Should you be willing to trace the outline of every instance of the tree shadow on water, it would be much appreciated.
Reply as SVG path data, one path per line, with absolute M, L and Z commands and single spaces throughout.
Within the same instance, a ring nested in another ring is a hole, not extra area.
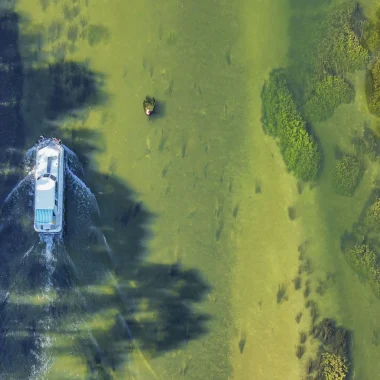
M 147 247 L 151 234 L 151 224 L 157 221 L 156 216 L 151 214 L 137 198 L 137 194 L 112 174 L 104 174 L 88 170 L 88 184 L 97 196 L 100 212 L 100 219 L 96 214 L 90 223 L 98 228 L 89 230 L 89 235 L 83 239 L 84 233 L 80 233 L 84 245 L 91 240 L 91 249 L 78 248 L 78 240 L 75 232 L 78 228 L 81 218 L 74 213 L 70 216 L 68 207 L 67 237 L 66 241 L 69 253 L 79 274 L 80 289 L 85 289 L 90 284 L 112 284 L 116 294 L 111 295 L 87 293 L 85 297 L 94 315 L 111 315 L 113 320 L 112 329 L 105 331 L 97 330 L 94 335 L 104 349 L 100 357 L 108 359 L 105 368 L 119 367 L 119 361 L 125 360 L 125 352 L 121 351 L 111 359 L 110 352 L 115 353 L 115 347 L 128 343 L 123 349 L 131 350 L 130 342 L 134 342 L 132 350 L 138 348 L 142 353 L 146 352 L 151 356 L 159 355 L 163 352 L 181 347 L 191 340 L 199 337 L 207 332 L 206 324 L 210 317 L 195 305 L 204 298 L 210 288 L 197 270 L 182 268 L 179 262 L 168 264 L 149 263 Z M 77 131 L 78 141 L 72 141 L 78 152 L 88 150 L 83 144 L 91 143 L 85 130 L 86 139 L 81 138 L 81 131 Z M 110 331 L 113 335 L 112 341 L 106 338 Z
M 73 375 L 79 367 L 86 373 L 86 378 L 103 379 L 124 375 L 132 354 L 137 352 L 141 355 L 157 356 L 169 350 L 177 349 L 206 333 L 209 316 L 197 306 L 209 290 L 209 286 L 197 270 L 183 268 L 178 261 L 171 264 L 150 263 L 147 248 L 151 234 L 151 224 L 159 220 L 145 206 L 131 188 L 113 174 L 115 167 L 107 173 L 100 173 L 91 165 L 84 165 L 85 171 L 73 153 L 66 151 L 71 170 L 66 173 L 65 231 L 62 236 L 50 237 L 36 234 L 33 229 L 33 182 L 30 177 L 22 181 L 3 206 L 0 218 L 0 317 L 0 378 L 20 378 L 37 377 L 55 363 L 65 363 L 68 357 L 72 358 Z M 61 138 L 66 145 L 77 153 L 82 163 L 91 162 L 91 156 L 104 148 L 101 133 L 83 128 L 88 107 L 103 105 L 107 98 L 102 90 L 103 76 L 90 71 L 87 64 L 63 61 L 28 71 L 27 76 L 31 88 L 35 87 L 35 97 L 23 96 L 24 108 L 33 110 L 34 119 L 27 122 L 43 126 L 30 132 L 36 136 L 47 131 Z M 21 93 L 12 112 L 20 113 L 13 117 L 20 121 Z M 12 29 L 17 30 L 18 16 L 13 14 L 5 19 L 14 23 Z M 71 121 L 76 128 L 61 128 L 60 121 Z M 14 172 L 20 174 L 19 166 L 13 164 Z M 60 120 L 47 125 L 46 120 Z M 12 47 L 17 49 L 17 40 Z

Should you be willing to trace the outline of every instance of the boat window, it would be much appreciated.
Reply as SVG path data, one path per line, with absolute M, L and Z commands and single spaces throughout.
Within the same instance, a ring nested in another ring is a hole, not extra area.
M 58 198 L 58 184 L 59 183 L 55 182 L 55 198 Z
M 53 175 L 50 175 L 50 178 L 55 181 L 56 181 L 57 178 Z
M 49 177 L 49 174 L 47 173 L 42 176 L 44 177 Z
M 55 157 L 48 157 L 47 169 L 47 173 L 50 173 L 51 171 L 51 169 L 52 163 Z

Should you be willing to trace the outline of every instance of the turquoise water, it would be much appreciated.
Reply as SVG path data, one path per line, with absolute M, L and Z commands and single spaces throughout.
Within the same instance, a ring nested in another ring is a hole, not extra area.
M 233 1 L 189 2 L 169 0 L 163 5 L 146 0 L 139 2 L 88 0 L 64 1 L 22 0 L 8 3 L 9 12 L 0 20 L 11 44 L 0 45 L 4 81 L 15 91 L 7 95 L 15 104 L 10 113 L 2 104 L 3 139 L 2 168 L 2 200 L 25 174 L 20 168 L 22 157 L 40 134 L 59 136 L 69 149 L 71 172 L 67 173 L 67 208 L 65 236 L 53 241 L 41 239 L 29 230 L 32 218 L 32 181 L 23 181 L 3 207 L 0 239 L 3 264 L 2 278 L 4 349 L 1 358 L 1 373 L 8 378 L 87 379 L 177 379 L 183 377 L 198 379 L 304 379 L 308 360 L 316 357 L 318 341 L 309 333 L 314 323 L 329 317 L 352 333 L 352 379 L 375 379 L 379 371 L 379 303 L 368 286 L 347 264 L 340 249 L 340 237 L 358 218 L 378 177 L 378 160 L 365 162 L 366 170 L 353 197 L 341 197 L 331 187 L 336 148 L 353 153 L 352 137 L 366 126 L 376 128 L 377 119 L 368 113 L 364 88 L 365 70 L 347 75 L 355 90 L 355 102 L 339 106 L 328 120 L 311 124 L 311 130 L 321 144 L 324 158 L 322 174 L 315 184 L 300 183 L 287 171 L 275 141 L 263 132 L 261 121 L 261 90 L 273 68 L 291 67 L 293 89 L 303 81 L 305 44 L 312 43 L 312 27 L 339 2 L 326 1 L 306 5 L 297 1 Z M 157 112 L 147 119 L 141 103 L 147 94 L 157 97 Z M 377 2 L 365 2 L 363 11 L 369 18 L 375 14 Z M 296 355 L 301 333 L 308 334 L 301 359 Z M 302 284 L 300 291 L 294 285 L 298 276 Z M 305 306 L 313 300 L 315 308 Z

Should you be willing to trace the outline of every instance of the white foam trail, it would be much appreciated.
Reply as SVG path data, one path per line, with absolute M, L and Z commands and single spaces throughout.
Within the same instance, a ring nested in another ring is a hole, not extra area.
M 104 234 L 102 233 L 101 233 L 106 249 L 107 253 L 113 264 L 115 264 L 115 260 L 112 249 L 109 245 Z
M 51 355 L 49 355 L 54 340 L 52 336 L 50 336 L 50 332 L 53 322 L 49 309 L 52 302 L 49 294 L 52 290 L 53 285 L 52 280 L 52 276 L 55 269 L 54 262 L 56 261 L 53 255 L 53 249 L 55 246 L 54 235 L 50 234 L 40 233 L 39 235 L 41 243 L 45 243 L 44 255 L 47 272 L 47 277 L 44 286 L 42 297 L 49 301 L 44 310 L 46 314 L 44 318 L 37 322 L 42 326 L 43 333 L 37 335 L 36 339 L 37 341 L 37 350 L 30 353 L 36 358 L 36 364 L 33 365 L 31 369 L 31 375 L 29 376 L 29 380 L 42 379 L 46 378 L 46 374 L 53 363 L 53 359 Z
M 76 154 L 64 144 L 62 144 L 63 147 L 65 151 L 65 161 L 66 167 L 70 169 L 72 171 L 78 171 L 80 176 L 84 177 L 84 171 L 83 167 L 78 158 Z
M 16 194 L 21 186 L 29 181 L 31 181 L 33 177 L 32 175 L 28 175 L 17 184 L 13 190 L 9 193 L 4 202 L 4 205 L 8 203 L 8 202 L 12 197 L 15 193 Z
M 92 200 L 93 203 L 96 208 L 97 213 L 100 218 L 100 210 L 96 200 L 95 196 L 83 181 L 70 170 L 72 169 L 66 168 L 67 172 L 73 181 L 78 187 L 78 188 L 82 190 L 87 197 Z
M 71 156 L 77 159 L 78 159 L 76 154 L 69 148 L 66 145 L 62 144 L 63 147 L 66 152 L 67 153 Z
M 22 163 L 25 171 L 29 174 L 33 171 L 35 165 L 35 161 L 36 147 L 31 147 L 25 154 Z
M 27 258 L 32 250 L 33 250 L 34 246 L 34 244 L 24 255 L 21 260 L 21 262 L 26 258 Z

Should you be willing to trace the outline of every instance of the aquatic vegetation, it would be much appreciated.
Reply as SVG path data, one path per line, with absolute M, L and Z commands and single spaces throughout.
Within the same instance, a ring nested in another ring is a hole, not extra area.
M 310 315 L 312 323 L 313 324 L 315 323 L 319 315 L 318 313 L 317 304 L 314 302 L 312 302 L 310 308 Z
M 277 303 L 277 304 L 281 304 L 282 302 L 287 300 L 288 299 L 286 293 L 287 286 L 285 284 L 279 285 L 276 297 Z
M 307 334 L 305 332 L 301 332 L 300 335 L 300 343 L 303 344 L 306 342 L 307 338 Z
M 378 56 L 372 66 L 368 72 L 366 83 L 366 92 L 368 108 L 369 112 L 377 116 L 380 116 L 380 59 Z
M 293 92 L 297 95 L 297 103 L 301 111 L 305 113 L 306 120 L 313 122 L 324 120 L 330 117 L 338 106 L 343 103 L 350 103 L 354 98 L 354 90 L 345 77 L 347 73 L 366 68 L 370 58 L 370 53 L 361 40 L 364 18 L 358 7 L 358 3 L 346 2 L 333 8 L 321 8 L 317 14 L 312 14 L 308 17 L 295 17 L 291 24 L 292 44 L 288 71 Z
M 288 207 L 288 216 L 291 221 L 295 220 L 297 216 L 296 209 L 295 207 Z
M 313 122 L 323 121 L 331 117 L 338 106 L 344 103 L 349 103 L 353 101 L 355 96 L 355 91 L 352 85 L 347 82 L 346 80 L 338 76 L 328 75 L 320 81 L 315 83 L 310 96 L 307 100 L 304 108 L 306 117 L 309 120 Z
M 310 291 L 311 291 L 310 287 L 308 283 L 305 284 L 304 294 L 303 292 L 304 298 L 306 298 L 310 295 Z
M 344 380 L 347 375 L 349 370 L 348 363 L 347 359 L 338 355 L 333 354 L 326 352 L 321 355 L 321 360 L 319 370 L 320 377 L 324 380 Z
M 316 293 L 318 293 L 320 295 L 324 295 L 327 289 L 327 281 L 328 280 L 324 281 L 320 279 L 318 280 L 318 284 L 316 288 Z
M 295 319 L 297 324 L 299 324 L 302 318 L 303 313 L 301 312 L 300 312 L 296 315 Z
M 313 336 L 321 341 L 327 351 L 334 353 L 343 357 L 348 357 L 350 342 L 351 337 L 349 332 L 345 328 L 336 326 L 336 324 L 334 320 L 328 318 L 324 318 L 319 324 L 313 327 L 312 332 Z
M 376 194 L 374 199 L 365 211 L 363 216 L 361 220 L 357 226 L 355 226 L 355 229 L 360 230 L 361 233 L 366 235 L 373 231 L 375 233 L 380 232 L 380 196 Z
M 303 274 L 301 273 L 311 274 L 313 271 L 312 264 L 310 258 L 303 258 L 302 262 L 299 267 L 298 272 L 299 275 Z M 308 282 L 305 284 L 308 285 Z
M 380 47 L 380 34 L 379 25 L 370 20 L 366 20 L 363 24 L 363 40 L 367 48 L 372 52 L 373 52 L 377 51 Z
M 353 137 L 352 142 L 354 146 L 357 157 L 361 157 L 366 156 L 372 161 L 376 160 L 376 159 L 380 154 L 380 136 L 377 130 L 374 130 L 368 126 L 364 126 L 362 133 L 358 133 L 357 135 Z
M 283 70 L 275 70 L 270 73 L 269 79 L 263 88 L 262 95 L 262 118 L 263 128 L 266 133 L 278 140 L 280 149 L 285 163 L 288 169 L 299 179 L 306 181 L 315 180 L 319 176 L 321 161 L 321 154 L 317 143 L 307 130 L 305 121 L 297 109 L 296 104 L 288 87 L 286 77 Z
M 315 371 L 318 370 L 319 366 L 319 363 L 311 358 L 309 358 L 309 359 L 306 366 L 306 373 L 309 375 Z
M 261 184 L 258 180 L 255 185 L 255 192 L 256 194 L 260 194 L 262 191 L 262 189 Z
M 316 46 L 311 45 L 310 48 L 314 57 L 311 58 L 313 65 L 321 65 L 320 69 L 324 69 L 330 72 L 341 73 L 346 71 L 351 72 L 365 68 L 369 60 L 369 52 L 361 43 L 359 34 L 362 28 L 361 22 L 363 18 L 359 10 L 358 4 L 354 2 L 350 2 L 339 6 L 333 11 L 329 11 L 321 22 L 314 24 L 314 37 L 316 40 Z
M 294 278 L 293 281 L 294 286 L 295 290 L 299 290 L 301 288 L 302 284 L 302 280 L 300 276 L 298 276 Z
M 367 244 L 359 244 L 361 245 L 356 245 L 350 249 L 346 250 L 344 254 L 348 262 L 353 269 L 369 281 L 370 285 L 376 296 L 380 297 L 380 269 L 379 258 L 375 251 Z
M 333 187 L 334 191 L 341 195 L 348 196 L 352 196 L 363 174 L 363 168 L 357 157 L 345 156 L 342 160 L 337 160 L 334 170 L 333 177 Z
M 304 354 L 306 350 L 305 351 L 305 346 L 301 345 L 298 345 L 296 351 L 296 355 L 298 359 L 301 359 Z
M 379 270 L 377 262 L 377 256 L 375 252 L 371 249 L 369 245 L 362 244 L 360 245 L 356 245 L 352 248 L 344 252 L 347 260 L 358 273 L 364 276 L 372 277 L 376 275 Z
M 246 338 L 244 334 L 240 339 L 239 341 L 239 345 L 238 343 L 240 353 L 243 353 L 245 346 L 246 342 Z
M 87 30 L 87 38 L 88 42 L 91 47 L 95 46 L 102 42 L 105 42 L 109 37 L 109 32 L 107 28 L 105 26 L 101 25 L 89 24 Z

